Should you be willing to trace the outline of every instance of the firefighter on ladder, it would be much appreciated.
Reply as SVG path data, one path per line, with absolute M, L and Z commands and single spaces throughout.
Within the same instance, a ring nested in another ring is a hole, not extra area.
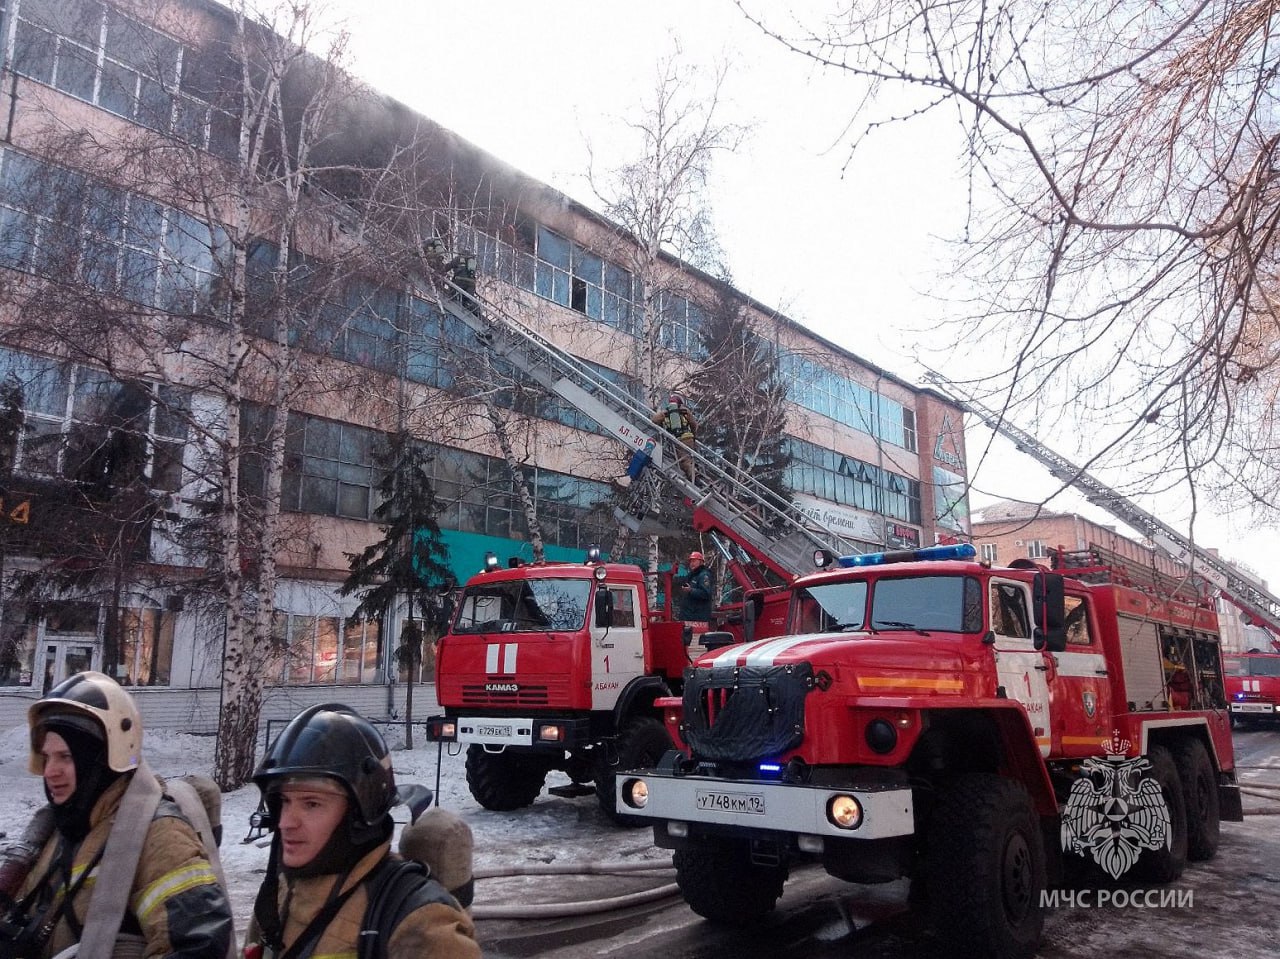
M 690 451 L 694 445 L 697 426 L 696 421 L 680 393 L 672 392 L 664 409 L 656 410 L 651 417 L 651 422 L 661 427 L 678 440 L 674 450 L 675 459 L 690 482 L 694 482 L 694 465 Z

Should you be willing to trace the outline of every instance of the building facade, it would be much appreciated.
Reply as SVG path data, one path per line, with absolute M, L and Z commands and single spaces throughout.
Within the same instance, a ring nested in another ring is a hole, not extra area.
M 449 565 L 459 582 L 480 568 L 486 551 L 531 560 L 530 508 L 551 560 L 574 559 L 613 536 L 611 479 L 621 473 L 626 454 L 579 410 L 537 390 L 438 306 L 422 241 L 443 236 L 449 253 L 474 255 L 481 295 L 646 403 L 705 363 L 707 325 L 729 306 L 774 360 L 788 387 L 782 482 L 800 507 L 863 548 L 912 547 L 969 538 L 962 412 L 937 393 L 918 389 L 670 255 L 647 256 L 637 237 L 406 109 L 293 52 L 286 42 L 204 0 L 10 0 L 2 14 L 4 134 L 0 145 L 0 436 L 4 472 L 0 726 L 20 722 L 30 701 L 74 670 L 101 667 L 137 689 L 150 723 L 204 731 L 215 727 L 227 631 L 226 589 L 241 589 L 250 615 L 262 595 L 272 602 L 267 718 L 335 695 L 376 717 L 396 715 L 405 695 L 393 650 L 404 619 L 352 620 L 357 598 L 339 590 L 352 556 L 377 538 L 383 450 L 392 431 L 409 430 L 427 450 Z M 270 544 L 227 563 L 228 527 L 250 543 L 261 528 L 273 529 Z M 314 91 L 345 82 L 348 96 L 313 120 Z M 272 87 L 260 65 L 274 55 L 298 72 Z M 254 114 L 255 94 L 277 96 L 276 116 Z M 270 593 L 231 584 L 260 583 L 269 564 Z

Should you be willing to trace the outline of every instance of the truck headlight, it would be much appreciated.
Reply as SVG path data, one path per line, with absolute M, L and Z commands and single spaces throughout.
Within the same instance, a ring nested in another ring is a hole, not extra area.
M 840 794 L 832 797 L 827 804 L 827 817 L 832 824 L 841 829 L 853 830 L 859 827 L 863 818 L 863 812 L 860 802 L 853 796 Z
M 649 794 L 647 783 L 641 779 L 630 779 L 625 782 L 622 788 L 622 797 L 627 806 L 637 809 L 643 809 L 647 804 Z

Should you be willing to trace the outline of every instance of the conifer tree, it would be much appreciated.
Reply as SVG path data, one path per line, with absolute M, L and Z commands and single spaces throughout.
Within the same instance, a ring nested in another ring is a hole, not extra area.
M 349 554 L 350 572 L 340 589 L 344 595 L 360 593 L 360 601 L 350 619 L 368 618 L 386 624 L 403 597 L 407 604 L 407 614 L 397 650 L 397 660 L 407 671 L 405 734 L 406 747 L 412 748 L 413 688 L 422 660 L 424 635 L 419 621 L 425 619 L 435 627 L 443 626 L 441 619 L 446 594 L 455 581 L 447 564 L 449 554 L 436 518 L 441 510 L 427 467 L 429 458 L 422 446 L 405 430 L 394 433 L 380 458 L 385 474 L 378 487 L 382 500 L 373 513 L 383 535 L 358 554 Z

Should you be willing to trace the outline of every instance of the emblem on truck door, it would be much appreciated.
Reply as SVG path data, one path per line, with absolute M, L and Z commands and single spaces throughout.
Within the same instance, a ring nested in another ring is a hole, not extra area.
M 1086 717 L 1090 719 L 1094 718 L 1097 704 L 1097 698 L 1095 692 L 1091 690 L 1085 690 L 1082 694 L 1082 699 L 1083 707 Z

